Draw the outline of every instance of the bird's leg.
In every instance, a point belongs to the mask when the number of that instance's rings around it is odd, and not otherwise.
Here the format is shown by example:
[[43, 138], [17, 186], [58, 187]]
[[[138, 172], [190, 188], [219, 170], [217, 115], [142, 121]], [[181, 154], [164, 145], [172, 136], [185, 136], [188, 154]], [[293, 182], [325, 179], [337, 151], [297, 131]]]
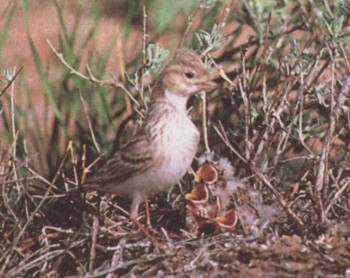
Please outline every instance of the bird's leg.
[[139, 196], [134, 196], [130, 209], [130, 212], [129, 216], [131, 220], [137, 220], [138, 216], [138, 214], [139, 206], [142, 200], [141, 199]]
[[150, 216], [150, 209], [148, 200], [146, 198], [145, 203], [145, 207], [146, 219], [146, 223], [148, 227], [148, 228], [152, 230], [152, 228]]
[[163, 248], [162, 247], [160, 243], [149, 233], [148, 229], [141, 224], [138, 220], [138, 209], [141, 202], [141, 199], [137, 197], [134, 197], [134, 198], [131, 205], [130, 214], [130, 218], [139, 229], [150, 241], [155, 247], [155, 248], [159, 250]]

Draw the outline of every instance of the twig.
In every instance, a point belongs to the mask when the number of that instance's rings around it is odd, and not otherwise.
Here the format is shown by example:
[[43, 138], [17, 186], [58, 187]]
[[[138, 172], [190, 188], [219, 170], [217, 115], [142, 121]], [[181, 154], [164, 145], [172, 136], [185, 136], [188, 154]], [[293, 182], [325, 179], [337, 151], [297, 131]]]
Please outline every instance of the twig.
[[213, 65], [214, 65], [215, 69], [216, 70], [211, 73], [212, 76], [213, 74], [213, 78], [211, 79], [214, 79], [214, 77], [219, 76], [225, 80], [227, 82], [234, 88], [237, 88], [237, 85], [232, 82], [226, 74], [222, 67], [223, 66], [218, 65], [215, 61], [211, 56], [212, 55], [208, 55], [208, 57]]
[[220, 68], [219, 71], [219, 76], [229, 83], [233, 88], [235, 88], [238, 86], [234, 84], [228, 77], [222, 68]]
[[[118, 244], [118, 246], [119, 248], [116, 249], [112, 257], [110, 268], [114, 268], [118, 266], [120, 262], [122, 252], [122, 248], [120, 248]], [[111, 272], [106, 275], [106, 278], [111, 278], [116, 277], [113, 275], [115, 274]]]
[[210, 153], [210, 150], [208, 141], [208, 137], [207, 120], [207, 105], [206, 92], [204, 91], [200, 94], [202, 101], [202, 110], [203, 108], [202, 117], [202, 122], [203, 130], [204, 142], [205, 148], [207, 153]]
[[129, 269], [135, 265], [139, 265], [152, 263], [156, 263], [156, 261], [161, 261], [168, 257], [167, 255], [149, 255], [141, 258], [138, 258], [133, 260], [129, 260], [119, 264], [113, 267], [107, 268], [109, 269], [101, 270], [100, 272], [96, 272], [94, 273], [94, 277], [102, 277], [110, 273], [116, 272], [118, 270], [125, 269]]
[[193, 23], [193, 20], [197, 15], [202, 8], [201, 8], [203, 0], [200, 0], [200, 1], [197, 7], [191, 16], [190, 15], [189, 21], [187, 27], [177, 48], [179, 48], [183, 47], [185, 41], [188, 35]]
[[[64, 249], [52, 250], [52, 246], [48, 246], [44, 248], [42, 248], [33, 253], [30, 253], [21, 260], [19, 264], [14, 267], [13, 269], [8, 272], [8, 277], [18, 277], [22, 276], [23, 272], [34, 268], [39, 266], [44, 262], [46, 262], [58, 257], [67, 252], [68, 251]], [[82, 241], [75, 241], [71, 243], [70, 248], [74, 248], [80, 245]]]
[[[74, 154], [74, 149], [72, 146], [71, 152], [70, 150], [72, 163], [73, 169], [74, 179], [76, 184], [78, 184], [78, 179], [77, 164], [77, 160]], [[83, 157], [82, 159], [83, 163], [81, 164], [85, 163], [84, 157], [86, 154], [86, 147], [84, 143], [83, 148], [83, 153], [82, 157]], [[64, 180], [66, 180], [65, 178]], [[73, 145], [73, 142], [72, 143]]]
[[99, 225], [99, 221], [97, 216], [95, 215], [93, 215], [93, 221], [92, 234], [91, 236], [92, 240], [90, 252], [89, 267], [89, 274], [92, 275], [93, 275], [94, 269], [94, 264], [96, 256], [96, 242], [98, 233]]
[[68, 156], [68, 154], [73, 148], [73, 142], [71, 141], [70, 140], [66, 149], [60, 164], [52, 181], [51, 184], [55, 184], [57, 179], [61, 172], [63, 168], [65, 162]]
[[[11, 115], [11, 125], [12, 131], [13, 149], [12, 155], [15, 159], [16, 157], [16, 152], [17, 138], [16, 134], [15, 117], [14, 100], [14, 82], [11, 82], [11, 90], [10, 97]], [[16, 71], [15, 67], [14, 70], [15, 71]], [[17, 177], [16, 178], [17, 180]]]
[[[82, 169], [86, 169], [86, 146], [84, 143], [83, 147], [82, 162]], [[85, 183], [86, 177], [87, 172], [83, 170], [82, 172], [82, 176], [80, 181], [81, 181], [82, 184]], [[79, 180], [76, 176], [75, 180], [77, 183], [78, 184], [79, 184]]]
[[[325, 187], [328, 183], [328, 178], [326, 174], [328, 170], [328, 161], [331, 144], [333, 140], [335, 130], [336, 120], [336, 116], [338, 111], [335, 104], [336, 102], [334, 94], [335, 78], [335, 63], [332, 50], [328, 47], [332, 62], [331, 68], [332, 70], [331, 79], [330, 112], [330, 116], [329, 120], [330, 122], [329, 127], [327, 131], [322, 149], [322, 152], [319, 160], [318, 171], [315, 183], [315, 191], [316, 207], [319, 218], [322, 223], [327, 220], [327, 216], [324, 210], [322, 198], [322, 193], [325, 189]], [[342, 94], [338, 94], [338, 97]]]
[[348, 177], [346, 177], [343, 186], [337, 191], [329, 203], [329, 204], [324, 211], [325, 215], [327, 215], [329, 211], [334, 204], [340, 196], [350, 184], [350, 178]]
[[285, 109], [284, 102], [287, 94], [295, 84], [298, 80], [296, 79], [289, 82], [286, 81], [283, 85], [282, 88], [275, 93], [276, 96], [269, 110], [265, 113], [264, 117], [265, 123], [265, 128], [262, 132], [259, 138], [254, 142], [255, 146], [255, 151], [254, 155], [251, 159], [252, 162], [256, 162], [268, 141], [269, 135], [274, 128], [276, 121], [281, 122], [280, 115], [283, 111]]
[[21, 67], [14, 75], [5, 87], [0, 93], [0, 98], [12, 84], [15, 81], [19, 74], [23, 69], [23, 67]]
[[[226, 137], [224, 137], [224, 136], [219, 130], [216, 126], [214, 126], [214, 130], [216, 131], [219, 136], [223, 141], [228, 148], [240, 159], [245, 163], [247, 163], [247, 161], [244, 157], [240, 155], [238, 151], [233, 147]], [[221, 127], [223, 131], [223, 127], [221, 125]]]
[[[32, 221], [34, 217], [37, 213], [46, 200], [48, 195], [51, 190], [53, 186], [53, 184], [52, 184], [43, 178], [41, 179], [43, 179], [50, 185], [46, 191], [42, 199], [32, 213], [31, 213], [26, 222], [20, 230], [19, 232], [12, 242], [11, 246], [3, 253], [2, 257], [0, 257], [0, 262], [2, 262], [6, 257], [6, 260], [11, 257], [10, 254], [15, 251], [17, 245], [20, 239], [24, 234], [28, 226]], [[3, 264], [6, 265], [6, 263]]]
[[91, 168], [100, 161], [103, 157], [103, 155], [101, 155], [95, 159], [92, 163], [90, 163], [88, 167], [84, 168], [83, 167], [83, 171], [82, 182], [86, 181], [85, 180], [85, 177], [87, 173], [89, 173]]
[[[295, 222], [301, 226], [304, 226], [304, 224], [300, 217], [294, 213], [288, 205], [286, 201], [284, 199], [280, 194], [270, 182], [254, 164], [252, 164], [251, 167], [252, 170], [259, 178], [271, 191], [275, 196], [281, 205], [285, 210], [292, 218]], [[233, 147], [223, 136], [219, 131], [217, 127], [214, 127], [214, 128], [220, 137], [229, 149], [235, 153], [240, 159], [246, 163], [248, 162], [233, 148]]]
[[[225, 6], [223, 7], [223, 11], [220, 16], [218, 21], [217, 24], [219, 28], [224, 28], [226, 24], [226, 21], [231, 11], [231, 8], [234, 7], [236, 0], [231, 0], [231, 2], [227, 2]], [[221, 16], [221, 20], [220, 18]]]
[[342, 51], [342, 55], [344, 59], [347, 66], [348, 74], [350, 74], [350, 64], [346, 53], [344, 47], [342, 43], [340, 43], [340, 47]]
[[39, 179], [43, 181], [47, 184], [49, 185], [45, 193], [42, 197], [42, 198], [38, 204], [28, 217], [27, 221], [25, 223], [16, 236], [13, 241], [10, 248], [9, 248], [4, 252], [2, 257], [0, 259], [0, 263], [7, 255], [8, 257], [10, 252], [11, 253], [15, 251], [15, 247], [18, 243], [20, 239], [24, 234], [28, 226], [32, 221], [37, 214], [40, 209], [47, 199], [49, 194], [51, 190], [55, 185], [54, 185], [58, 177], [62, 170], [64, 163], [65, 162], [69, 152], [68, 151], [71, 147], [71, 143], [70, 143], [67, 148], [64, 154], [61, 162], [55, 176], [52, 181], [52, 182], [47, 181], [46, 179], [42, 177], [29, 167], [25, 166], [24, 167], [37, 177]]
[[334, 112], [336, 117], [338, 118], [341, 109], [346, 110], [344, 111], [348, 110], [348, 108], [345, 104], [346, 100], [348, 99], [348, 95], [350, 90], [350, 71], [349, 74], [344, 82], [335, 105]]
[[99, 154], [101, 154], [101, 151], [97, 142], [93, 129], [91, 121], [89, 116], [88, 109], [88, 108], [84, 99], [82, 95], [81, 90], [78, 90], [79, 96], [82, 103], [83, 104], [84, 112], [85, 115], [88, 123], [88, 125], [93, 142], [95, 147]]
[[144, 99], [144, 82], [145, 68], [147, 55], [146, 54], [147, 36], [147, 18], [146, 7], [147, 6], [143, 5], [143, 42], [142, 47], [143, 65], [141, 75], [141, 82], [140, 95], [142, 102], [143, 106], [147, 108], [147, 104], [145, 100]]
[[246, 54], [242, 53], [242, 78], [239, 78], [239, 87], [243, 101], [244, 106], [245, 128], [245, 158], [248, 162], [250, 159], [250, 155], [252, 147], [249, 138], [249, 130], [251, 126], [250, 107], [250, 102], [249, 97], [246, 91], [247, 89], [247, 80], [248, 78], [246, 68], [245, 55]]
[[66, 66], [70, 71], [70, 73], [76, 75], [81, 78], [85, 80], [87, 80], [102, 86], [108, 86], [117, 88], [121, 88], [129, 97], [134, 103], [138, 108], [140, 105], [139, 103], [126, 88], [122, 83], [117, 80], [107, 81], [100, 80], [95, 77], [92, 73], [91, 69], [88, 65], [86, 66], [89, 73], [89, 77], [80, 72], [76, 70], [66, 62], [67, 61], [63, 58], [63, 54], [58, 52], [53, 46], [49, 40], [46, 40], [51, 49], [59, 59], [65, 67]]
[[295, 222], [301, 226], [304, 226], [304, 224], [301, 218], [290, 208], [285, 200], [270, 182], [260, 170], [253, 165], [252, 164], [251, 168], [253, 171], [259, 178], [271, 191], [275, 196], [281, 205], [288, 214]]
[[313, 154], [312, 150], [307, 145], [305, 142], [303, 134], [303, 122], [304, 104], [304, 97], [303, 92], [299, 97], [300, 102], [299, 117], [299, 123], [297, 132], [298, 134], [298, 139], [299, 141], [306, 150], [311, 154]]
[[[16, 131], [15, 116], [14, 99], [15, 89], [14, 85], [15, 75], [12, 79], [10, 83], [9, 83], [11, 86], [10, 103], [11, 107], [11, 119], [12, 137], [13, 141], [12, 146], [13, 149], [12, 154], [13, 158], [16, 158], [17, 142], [17, 136], [18, 138]], [[15, 179], [17, 180], [18, 178], [16, 168], [14, 164], [14, 169]], [[13, 72], [16, 72], [16, 68], [14, 66]]]

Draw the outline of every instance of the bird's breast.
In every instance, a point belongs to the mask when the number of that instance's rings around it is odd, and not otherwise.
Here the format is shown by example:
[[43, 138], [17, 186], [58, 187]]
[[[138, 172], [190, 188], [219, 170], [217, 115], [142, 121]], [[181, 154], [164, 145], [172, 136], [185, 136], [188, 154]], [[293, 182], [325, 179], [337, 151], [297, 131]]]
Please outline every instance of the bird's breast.
[[161, 138], [162, 142], [159, 142], [159, 146], [162, 146], [159, 151], [163, 153], [163, 163], [162, 168], [169, 180], [170, 183], [176, 183], [180, 179], [181, 179], [188, 169], [196, 153], [199, 140], [199, 134], [197, 129], [190, 119], [185, 115], [178, 115], [171, 118], [163, 128]]

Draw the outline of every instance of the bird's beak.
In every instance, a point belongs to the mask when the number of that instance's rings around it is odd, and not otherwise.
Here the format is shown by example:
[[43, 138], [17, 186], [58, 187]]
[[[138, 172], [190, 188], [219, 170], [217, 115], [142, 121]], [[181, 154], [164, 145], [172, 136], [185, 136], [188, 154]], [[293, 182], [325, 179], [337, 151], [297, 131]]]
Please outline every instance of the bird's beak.
[[210, 80], [206, 80], [202, 82], [198, 82], [197, 85], [199, 89], [199, 90], [203, 90], [208, 91], [215, 89], [217, 87], [217, 83], [213, 82], [215, 81]]
[[218, 73], [217, 70], [213, 70], [211, 73], [206, 76], [205, 77], [201, 82], [199, 82], [198, 86], [200, 89], [201, 90], [209, 91], [213, 90], [218, 87], [218, 84], [216, 82], [212, 81], [218, 77]]

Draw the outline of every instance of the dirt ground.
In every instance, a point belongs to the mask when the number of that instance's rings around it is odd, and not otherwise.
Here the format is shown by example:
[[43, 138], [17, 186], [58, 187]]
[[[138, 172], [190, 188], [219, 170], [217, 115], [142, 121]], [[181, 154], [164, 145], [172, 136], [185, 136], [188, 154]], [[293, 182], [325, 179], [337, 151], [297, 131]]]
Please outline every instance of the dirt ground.
[[[350, 242], [333, 237], [315, 242], [309, 241], [304, 242], [297, 236], [283, 236], [275, 242], [270, 244], [261, 244], [252, 240], [248, 240], [229, 234], [223, 234], [207, 238], [183, 240], [182, 242], [174, 243], [171, 250], [165, 254], [144, 254], [138, 257], [129, 259], [124, 255], [124, 262], [115, 266], [116, 273], [129, 276], [132, 272], [135, 275], [165, 277], [200, 277], [349, 277], [350, 273], [349, 263], [350, 259]], [[128, 246], [123, 251], [127, 254]]]
[[[223, 233], [212, 236], [188, 237], [170, 236], [165, 240], [167, 233], [162, 234], [163, 241], [166, 246], [165, 251], [157, 251], [133, 228], [122, 237], [118, 236], [116, 247], [105, 245], [98, 246], [102, 259], [98, 262], [100, 267], [95, 270], [95, 277], [104, 276], [111, 272], [115, 273], [119, 276], [133, 277], [137, 276], [152, 277], [320, 277], [343, 277], [350, 278], [350, 230], [348, 226], [339, 224], [333, 232], [318, 235], [313, 239], [297, 235], [286, 235], [280, 236], [272, 231], [258, 238], [249, 237], [234, 233]], [[34, 92], [34, 100], [40, 108], [44, 100], [42, 87], [31, 52], [23, 12], [17, 12], [14, 18], [15, 29], [11, 30], [3, 50], [1, 66], [24, 66], [24, 71], [29, 91]], [[55, 80], [55, 67], [59, 62], [49, 48], [46, 39], [55, 44], [60, 30], [58, 18], [51, 14], [56, 12], [52, 6], [48, 5], [43, 8], [39, 4], [31, 6], [30, 13], [30, 34], [39, 52], [44, 65], [48, 65], [50, 80]], [[119, 28], [118, 20], [109, 17], [102, 20], [101, 24], [104, 31], [99, 34], [97, 51], [103, 51], [109, 38], [118, 36]], [[74, 7], [66, 10], [65, 19], [68, 25], [72, 24], [74, 16]], [[105, 71], [110, 73], [117, 67], [118, 61], [117, 53]], [[122, 46], [127, 49], [131, 45], [139, 44], [140, 40], [132, 39]], [[143, 31], [135, 28], [133, 38], [139, 38]], [[4, 10], [7, 6], [6, 1], [1, 1], [0, 9]], [[94, 22], [87, 21], [87, 27]], [[159, 38], [160, 43], [165, 38]]]

